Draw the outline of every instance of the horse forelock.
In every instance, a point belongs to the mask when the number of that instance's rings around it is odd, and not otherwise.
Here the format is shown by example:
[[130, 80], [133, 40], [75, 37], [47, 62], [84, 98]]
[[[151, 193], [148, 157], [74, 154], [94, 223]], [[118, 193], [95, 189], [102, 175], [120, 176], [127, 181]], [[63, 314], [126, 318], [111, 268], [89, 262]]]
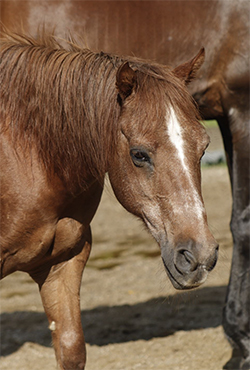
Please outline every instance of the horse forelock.
[[[116, 71], [125, 58], [103, 53], [95, 53], [87, 49], [82, 49], [73, 42], [68, 42], [67, 47], [61, 45], [53, 36], [42, 33], [37, 39], [15, 34], [6, 34], [1, 41], [1, 64], [0, 68], [1, 98], [1, 111], [2, 129], [10, 130], [13, 138], [23, 143], [24, 147], [30, 145], [35, 146], [38, 156], [47, 169], [58, 174], [71, 190], [77, 188], [85, 186], [84, 177], [87, 169], [90, 174], [97, 178], [103, 178], [105, 173], [108, 159], [116, 148], [116, 141], [120, 108], [117, 102], [117, 91], [115, 85]], [[170, 70], [155, 63], [146, 62], [135, 58], [126, 58], [133, 69], [137, 70], [138, 82], [138, 92], [142, 109], [146, 109], [153, 114], [152, 90], [156, 96], [154, 100], [163, 104], [164, 96], [181, 112], [193, 117], [195, 110], [186, 100], [190, 98], [181, 82], [171, 74]], [[158, 122], [156, 118], [143, 123], [144, 127], [137, 128], [147, 130], [153, 121]]]
[[[138, 95], [140, 95], [137, 100], [138, 104], [137, 108], [140, 113], [147, 107], [148, 112], [150, 112], [150, 117], [146, 120], [141, 120], [140, 132], [154, 132], [158, 128], [160, 124], [165, 125], [166, 118], [171, 120], [172, 109], [174, 109], [175, 113], [180, 121], [184, 123], [187, 127], [201, 126], [199, 122], [201, 119], [196, 103], [181, 80], [178, 79], [172, 72], [170, 68], [155, 64], [143, 64], [142, 67], [138, 66], [138, 74], [139, 84]], [[136, 67], [136, 64], [132, 66]]]

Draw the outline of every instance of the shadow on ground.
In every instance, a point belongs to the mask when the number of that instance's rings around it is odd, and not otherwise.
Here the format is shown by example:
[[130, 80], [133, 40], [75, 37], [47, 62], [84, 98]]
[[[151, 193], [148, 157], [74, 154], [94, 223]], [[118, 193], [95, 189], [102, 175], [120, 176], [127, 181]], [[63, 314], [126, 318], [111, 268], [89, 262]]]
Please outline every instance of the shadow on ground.
[[[207, 287], [185, 293], [180, 293], [173, 296], [155, 298], [148, 301], [131, 305], [111, 306], [113, 307], [103, 306], [90, 310], [82, 310], [82, 319], [86, 342], [92, 345], [104, 346], [113, 343], [120, 343], [129, 341], [144, 340], [149, 340], [156, 337], [166, 337], [180, 330], [188, 331], [214, 327], [221, 325], [221, 316], [225, 298], [226, 290], [225, 286]], [[51, 338], [47, 320], [45, 314], [40, 312], [24, 311], [9, 313], [2, 313], [0, 316], [1, 334], [1, 355], [6, 356], [16, 351], [26, 342], [34, 342], [47, 347], [51, 347]]]

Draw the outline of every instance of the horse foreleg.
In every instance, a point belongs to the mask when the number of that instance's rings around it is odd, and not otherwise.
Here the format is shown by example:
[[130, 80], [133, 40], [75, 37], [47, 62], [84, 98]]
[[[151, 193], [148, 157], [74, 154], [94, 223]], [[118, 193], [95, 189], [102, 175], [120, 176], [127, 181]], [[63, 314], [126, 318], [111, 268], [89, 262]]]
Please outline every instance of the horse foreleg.
[[[49, 327], [52, 333], [52, 337], [58, 365], [59, 369], [70, 370], [80, 370], [84, 369], [86, 361], [86, 354], [84, 337], [81, 323], [80, 308], [80, 287], [83, 270], [88, 259], [91, 247], [91, 233], [90, 229], [83, 241], [83, 247], [81, 252], [69, 260], [60, 264], [52, 266], [43, 282], [38, 281], [40, 288], [40, 292], [43, 304], [49, 323]], [[36, 281], [38, 279], [31, 275]]]
[[[228, 289], [226, 303], [223, 313], [223, 324], [224, 330], [228, 338], [234, 349], [233, 356], [237, 360], [235, 365], [233, 360], [224, 368], [231, 368], [237, 365], [237, 368], [248, 370], [250, 369], [250, 336], [249, 319], [250, 297], [250, 280], [249, 251], [246, 251], [249, 247], [247, 240], [249, 237], [240, 232], [239, 225], [243, 220], [237, 217], [237, 221], [232, 221], [232, 227], [234, 239], [234, 248], [232, 261], [231, 274]], [[235, 234], [235, 230], [236, 224], [238, 229]]]
[[[236, 365], [239, 369], [250, 369], [250, 314], [249, 310], [250, 306], [250, 265], [249, 260], [250, 238], [250, 215], [249, 192], [249, 146], [250, 148], [248, 128], [239, 132], [232, 131], [233, 146], [232, 155], [230, 162], [232, 163], [231, 174], [233, 197], [233, 207], [231, 223], [231, 228], [234, 244], [231, 272], [227, 295], [226, 304], [223, 313], [223, 324], [225, 332], [234, 348], [233, 355], [239, 356], [240, 363]], [[224, 368], [231, 368], [234, 361], [230, 362]]]

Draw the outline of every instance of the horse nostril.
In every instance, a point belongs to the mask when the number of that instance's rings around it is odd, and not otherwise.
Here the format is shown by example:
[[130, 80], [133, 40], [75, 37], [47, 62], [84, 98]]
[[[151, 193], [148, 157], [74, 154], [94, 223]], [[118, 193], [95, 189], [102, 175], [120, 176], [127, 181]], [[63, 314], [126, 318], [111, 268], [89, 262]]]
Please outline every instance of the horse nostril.
[[198, 265], [197, 259], [195, 257], [192, 252], [183, 249], [177, 252], [177, 253], [175, 265], [176, 269], [182, 274], [187, 274], [197, 269]]
[[192, 253], [193, 252], [187, 251], [189, 250], [185, 250], [184, 249], [183, 254], [187, 262], [189, 263], [190, 267], [190, 271], [194, 271], [197, 268], [198, 264], [198, 263], [195, 257]]
[[216, 264], [218, 259], [218, 255], [219, 245], [217, 245], [217, 248], [216, 246], [214, 254], [211, 258], [207, 263], [207, 271], [210, 271], [208, 272], [212, 271]]

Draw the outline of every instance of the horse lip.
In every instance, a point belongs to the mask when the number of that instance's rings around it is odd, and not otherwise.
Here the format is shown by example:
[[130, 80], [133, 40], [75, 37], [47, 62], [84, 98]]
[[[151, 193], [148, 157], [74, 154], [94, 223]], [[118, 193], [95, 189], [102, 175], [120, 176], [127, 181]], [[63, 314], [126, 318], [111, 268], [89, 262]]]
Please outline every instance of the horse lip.
[[[190, 284], [190, 283], [185, 282], [181, 282], [177, 280], [171, 272], [163, 258], [162, 258], [164, 266], [174, 288], [178, 290], [188, 290], [193, 289], [198, 287], [206, 280], [207, 276], [207, 273], [206, 275], [203, 279], [198, 282]], [[206, 269], [203, 270], [207, 271]]]
[[186, 286], [184, 286], [177, 281], [172, 274], [166, 264], [163, 258], [162, 259], [163, 263], [167, 273], [175, 289], [181, 290], [186, 288], [184, 287]]

